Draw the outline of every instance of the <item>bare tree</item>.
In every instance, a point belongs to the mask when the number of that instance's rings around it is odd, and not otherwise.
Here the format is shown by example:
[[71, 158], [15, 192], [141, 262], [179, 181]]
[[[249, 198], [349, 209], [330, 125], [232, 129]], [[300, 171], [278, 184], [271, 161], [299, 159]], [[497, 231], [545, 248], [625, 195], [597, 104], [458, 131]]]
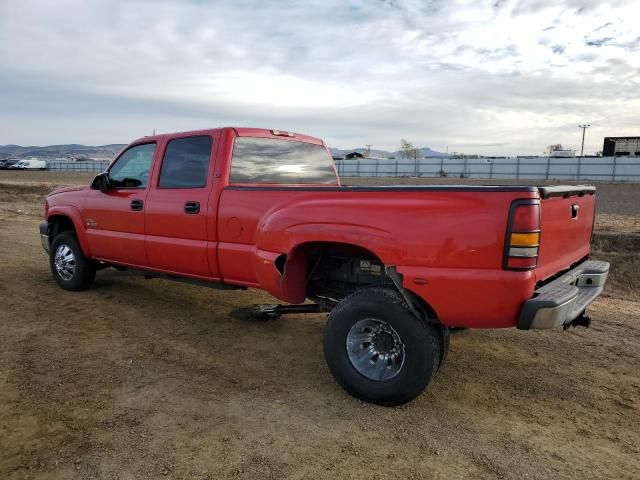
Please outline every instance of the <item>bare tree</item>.
[[412, 143], [408, 141], [405, 139], [401, 139], [401, 148], [402, 152], [401, 154], [402, 158], [412, 158], [417, 159], [417, 150]]

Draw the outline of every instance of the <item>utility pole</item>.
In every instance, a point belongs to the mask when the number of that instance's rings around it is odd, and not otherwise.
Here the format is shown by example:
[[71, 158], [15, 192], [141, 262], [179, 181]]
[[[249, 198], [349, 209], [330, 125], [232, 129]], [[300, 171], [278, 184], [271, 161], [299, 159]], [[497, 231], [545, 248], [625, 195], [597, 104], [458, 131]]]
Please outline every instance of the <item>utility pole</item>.
[[366, 146], [365, 157], [369, 157], [370, 155], [372, 144], [368, 144], [364, 146]]
[[584, 125], [579, 125], [579, 128], [582, 128], [583, 132], [582, 133], [582, 138], [581, 155], [579, 156], [583, 157], [584, 153], [584, 147], [585, 133], [586, 129], [590, 127], [592, 125], [588, 124], [582, 124]]

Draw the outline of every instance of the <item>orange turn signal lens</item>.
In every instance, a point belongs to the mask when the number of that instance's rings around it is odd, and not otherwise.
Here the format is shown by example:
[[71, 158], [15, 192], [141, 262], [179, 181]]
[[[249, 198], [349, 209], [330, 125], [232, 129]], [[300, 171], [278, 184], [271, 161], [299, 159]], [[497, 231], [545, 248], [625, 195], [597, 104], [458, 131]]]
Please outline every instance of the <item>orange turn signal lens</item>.
[[512, 233], [511, 236], [510, 246], [520, 246], [525, 247], [538, 246], [540, 237], [539, 231], [535, 233]]

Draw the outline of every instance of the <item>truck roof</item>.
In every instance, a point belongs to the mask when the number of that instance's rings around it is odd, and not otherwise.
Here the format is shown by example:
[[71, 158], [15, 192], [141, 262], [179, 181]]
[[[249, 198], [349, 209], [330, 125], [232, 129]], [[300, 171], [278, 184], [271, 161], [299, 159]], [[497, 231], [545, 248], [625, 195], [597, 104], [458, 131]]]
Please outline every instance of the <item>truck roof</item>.
[[226, 126], [207, 129], [177, 132], [165, 133], [154, 135], [141, 137], [131, 142], [132, 144], [152, 141], [168, 137], [175, 137], [197, 135], [208, 135], [215, 131], [232, 130], [236, 136], [245, 137], [257, 137], [264, 138], [285, 139], [321, 145], [324, 145], [323, 139], [296, 132], [292, 132], [283, 130], [246, 127], [236, 127]]

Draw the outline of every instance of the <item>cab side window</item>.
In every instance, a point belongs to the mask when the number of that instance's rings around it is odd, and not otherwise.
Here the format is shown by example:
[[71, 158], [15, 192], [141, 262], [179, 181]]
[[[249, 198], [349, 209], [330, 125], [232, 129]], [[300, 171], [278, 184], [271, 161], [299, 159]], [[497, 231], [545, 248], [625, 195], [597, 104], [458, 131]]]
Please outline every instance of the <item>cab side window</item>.
[[203, 135], [174, 139], [168, 142], [163, 159], [158, 187], [167, 189], [194, 188], [199, 188], [207, 186], [207, 176], [212, 148], [212, 140], [210, 136]]
[[116, 188], [144, 188], [146, 187], [156, 145], [155, 143], [148, 143], [134, 146], [125, 151], [116, 161], [109, 170], [109, 177], [112, 185]]

